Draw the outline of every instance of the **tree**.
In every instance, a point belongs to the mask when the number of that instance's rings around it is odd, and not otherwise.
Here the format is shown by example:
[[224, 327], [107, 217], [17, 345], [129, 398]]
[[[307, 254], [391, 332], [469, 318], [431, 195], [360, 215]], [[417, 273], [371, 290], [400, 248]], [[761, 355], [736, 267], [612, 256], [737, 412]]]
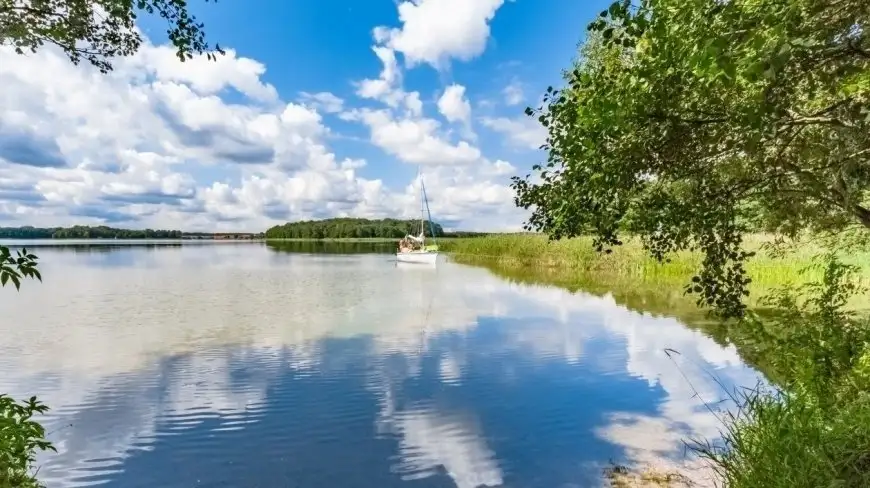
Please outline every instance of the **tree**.
[[62, 49], [72, 63], [77, 64], [84, 59], [105, 73], [112, 69], [111, 59], [120, 56], [130, 56], [138, 50], [142, 42], [142, 37], [136, 27], [136, 21], [141, 13], [158, 16], [168, 23], [167, 33], [170, 41], [176, 48], [178, 58], [182, 61], [189, 59], [195, 54], [206, 54], [211, 61], [224, 52], [216, 43], [212, 49], [205, 38], [204, 25], [188, 12], [187, 0], [0, 0], [0, 45], [11, 44], [18, 53], [35, 52], [44, 45], [52, 44]]
[[517, 205], [534, 209], [527, 228], [548, 232], [553, 239], [591, 232], [600, 251], [620, 244], [621, 233], [638, 235], [651, 255], [662, 261], [677, 250], [694, 249], [704, 253], [702, 268], [687, 289], [724, 316], [741, 316], [748, 282], [742, 263], [752, 254], [741, 250], [742, 235], [760, 228], [793, 237], [805, 229], [829, 234], [870, 227], [870, 3], [861, 0], [643, 0], [634, 8], [626, 1], [617, 1], [588, 26], [589, 34], [562, 90], [548, 89], [542, 107], [526, 110], [548, 128], [547, 162], [534, 168], [535, 177], [514, 178]]
[[[285, 224], [271, 227], [265, 233], [265, 237], [269, 239], [315, 239], [356, 238], [401, 238], [408, 234], [416, 235], [420, 233], [420, 220], [413, 219], [409, 220], [385, 219], [375, 220], [356, 218], [331, 218], [322, 220], [289, 222]], [[424, 225], [426, 234], [430, 237], [443, 237], [444, 233], [442, 226], [435, 222], [426, 221]]]

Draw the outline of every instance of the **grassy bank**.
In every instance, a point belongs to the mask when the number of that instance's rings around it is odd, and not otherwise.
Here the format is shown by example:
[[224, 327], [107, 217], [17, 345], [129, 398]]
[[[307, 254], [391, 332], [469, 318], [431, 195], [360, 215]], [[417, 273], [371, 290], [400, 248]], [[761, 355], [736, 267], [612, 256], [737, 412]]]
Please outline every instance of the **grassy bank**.
[[[646, 252], [638, 240], [628, 239], [609, 254], [596, 253], [589, 238], [575, 238], [549, 242], [545, 236], [530, 234], [504, 234], [471, 238], [451, 239], [439, 242], [441, 250], [450, 253], [456, 261], [473, 264], [488, 264], [507, 269], [525, 269], [552, 270], [562, 281], [595, 282], [631, 282], [653, 284], [657, 287], [667, 286], [679, 293], [701, 264], [701, 254], [691, 252], [682, 252], [672, 256], [670, 263], [659, 263]], [[810, 245], [804, 245], [782, 257], [775, 257], [765, 250], [764, 244], [772, 241], [771, 236], [751, 235], [745, 241], [746, 249], [758, 252], [746, 265], [753, 282], [750, 288], [752, 302], [771, 291], [789, 283], [797, 284], [819, 281], [824, 273], [821, 269], [805, 269], [812, 265], [814, 257], [824, 250]], [[870, 251], [841, 257], [844, 263], [858, 266], [857, 279], [864, 283], [870, 283]], [[862, 300], [856, 298], [851, 302], [856, 306], [862, 306]]]

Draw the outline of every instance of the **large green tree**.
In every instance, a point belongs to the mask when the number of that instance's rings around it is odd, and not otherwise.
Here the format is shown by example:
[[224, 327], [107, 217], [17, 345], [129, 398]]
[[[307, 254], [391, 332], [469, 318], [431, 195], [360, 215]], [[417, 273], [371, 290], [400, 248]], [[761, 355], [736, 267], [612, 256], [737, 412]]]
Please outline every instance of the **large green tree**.
[[704, 254], [703, 266], [687, 289], [725, 315], [742, 315], [748, 281], [743, 268], [742, 234], [760, 228], [795, 237], [803, 229], [831, 233], [870, 228], [870, 2], [862, 0], [641, 0], [637, 6], [619, 0], [592, 22], [577, 61], [565, 74], [566, 86], [560, 90], [549, 89], [540, 109], [526, 111], [548, 128], [547, 162], [535, 167], [534, 175], [514, 179], [517, 205], [534, 210], [527, 226], [550, 233], [553, 238], [592, 233], [600, 250], [619, 244], [623, 232], [640, 236], [649, 252], [661, 261], [677, 250], [696, 249]]
[[177, 51], [178, 58], [183, 61], [197, 54], [205, 54], [211, 59], [223, 52], [217, 43], [212, 47], [205, 38], [204, 27], [189, 10], [187, 0], [0, 0], [0, 45], [13, 45], [18, 53], [35, 52], [46, 44], [60, 47], [73, 63], [78, 64], [83, 58], [104, 72], [112, 70], [111, 58], [133, 55], [142, 43], [141, 33], [135, 28], [140, 14], [156, 16], [166, 22], [168, 38]]

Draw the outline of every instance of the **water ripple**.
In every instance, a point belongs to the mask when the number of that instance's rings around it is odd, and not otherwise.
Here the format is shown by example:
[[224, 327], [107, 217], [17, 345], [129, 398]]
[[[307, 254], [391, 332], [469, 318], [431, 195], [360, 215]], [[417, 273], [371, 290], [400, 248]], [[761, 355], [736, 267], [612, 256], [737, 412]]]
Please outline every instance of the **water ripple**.
[[[23, 288], [20, 294], [0, 294], [0, 308], [8, 315], [0, 324], [0, 389], [20, 398], [36, 394], [53, 409], [43, 419], [59, 453], [40, 456], [41, 474], [49, 488], [104, 485], [121, 487], [258, 486], [362, 487], [455, 486], [459, 488], [585, 486], [597, 484], [601, 464], [610, 460], [679, 462], [682, 437], [716, 435], [718, 425], [702, 408], [681, 373], [681, 369], [708, 401], [717, 398], [718, 387], [706, 372], [713, 371], [725, 385], [755, 384], [757, 374], [744, 366], [733, 347], [723, 347], [672, 318], [654, 317], [619, 306], [612, 298], [568, 293], [560, 289], [509, 284], [482, 270], [446, 263], [435, 270], [397, 269], [380, 255], [280, 255], [257, 246], [204, 246], [124, 251], [124, 259], [57, 251], [43, 250], [45, 283]], [[662, 352], [667, 346], [681, 351], [686, 362], [676, 365]]]

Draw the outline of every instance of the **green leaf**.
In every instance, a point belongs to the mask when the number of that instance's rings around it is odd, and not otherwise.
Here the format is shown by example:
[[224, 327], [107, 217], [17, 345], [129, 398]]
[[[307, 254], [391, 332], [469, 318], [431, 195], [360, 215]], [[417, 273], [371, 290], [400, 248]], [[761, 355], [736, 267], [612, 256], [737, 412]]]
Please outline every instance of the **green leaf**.
[[[863, 110], [870, 88], [865, 57], [834, 48], [828, 40], [842, 34], [844, 27], [831, 17], [808, 15], [794, 2], [763, 8], [741, 8], [732, 2], [717, 4], [656, 0], [654, 9], [632, 15], [614, 4], [607, 15], [629, 18], [624, 27], [596, 19], [601, 31], [588, 33], [576, 62], [567, 70], [570, 90], [561, 92], [556, 109], [547, 116], [548, 158], [566, 170], [558, 176], [514, 185], [517, 205], [531, 210], [528, 226], [556, 237], [590, 234], [607, 244], [623, 231], [646, 238], [650, 254], [661, 262], [683, 249], [695, 248], [704, 257], [690, 291], [700, 285], [699, 299], [727, 315], [741, 316], [747, 281], [744, 263], [752, 255], [741, 253], [743, 232], [768, 229], [808, 229], [838, 232], [856, 225], [869, 230], [870, 225], [860, 220], [831, 185], [833, 174], [849, 174], [850, 202], [864, 202], [870, 193], [870, 169], [862, 161], [845, 164], [855, 154], [870, 154], [867, 135], [870, 111]], [[859, 0], [846, 0], [850, 12], [864, 12]], [[655, 175], [655, 181], [642, 180], [639, 175]]]
[[616, 1], [618, 2], [614, 2], [609, 6], [608, 11], [610, 15], [614, 17], [618, 16], [621, 10], [621, 7], [620, 2]]

